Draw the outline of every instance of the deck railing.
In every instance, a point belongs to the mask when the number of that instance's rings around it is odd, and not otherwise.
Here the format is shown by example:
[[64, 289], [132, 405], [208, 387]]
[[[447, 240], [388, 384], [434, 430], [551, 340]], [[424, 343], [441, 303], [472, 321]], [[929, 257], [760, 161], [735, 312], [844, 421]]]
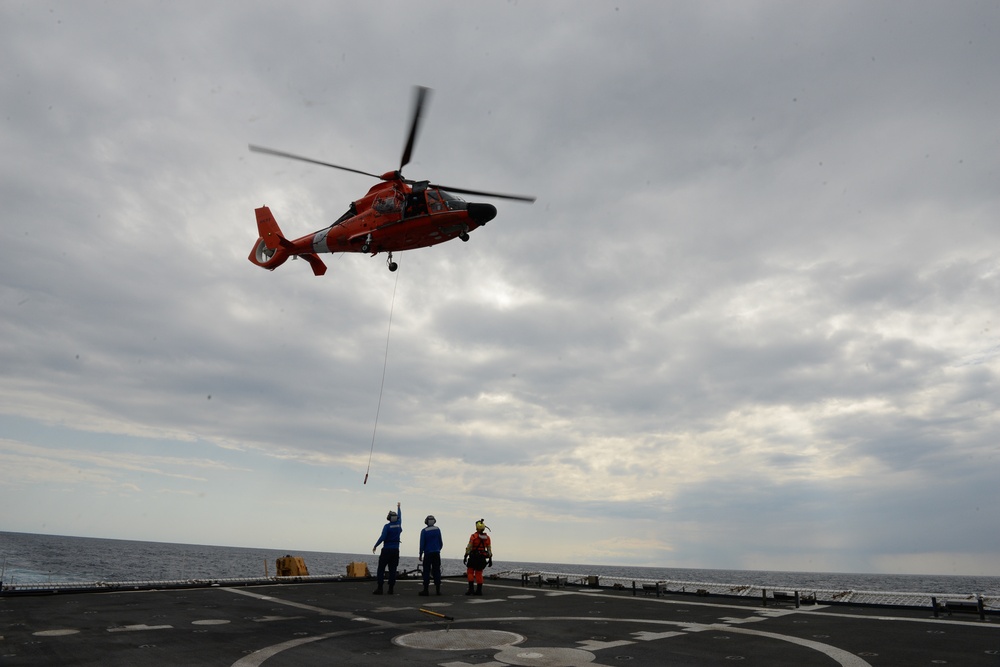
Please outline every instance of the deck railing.
[[495, 578], [519, 580], [525, 585], [560, 587], [614, 588], [631, 590], [637, 595], [692, 594], [706, 596], [713, 595], [760, 599], [764, 605], [770, 602], [793, 602], [797, 604], [847, 604], [910, 607], [928, 607], [936, 609], [952, 610], [969, 608], [978, 605], [986, 612], [1000, 612], [1000, 595], [983, 595], [977, 592], [949, 593], [900, 592], [820, 589], [801, 586], [791, 586], [648, 579], [611, 576], [512, 569], [496, 573]]
[[[900, 592], [820, 589], [807, 587], [651, 579], [517, 569], [510, 569], [491, 574], [491, 578], [517, 580], [526, 586], [550, 587], [607, 588], [632, 591], [634, 595], [687, 594], [701, 596], [722, 596], [759, 599], [763, 605], [794, 602], [796, 606], [815, 604], [847, 604], [898, 607], [928, 607], [936, 611], [979, 611], [980, 615], [987, 613], [1000, 613], [1000, 595], [985, 595], [975, 592], [951, 593]], [[261, 585], [283, 583], [358, 580], [336, 575], [314, 575], [310, 576], [277, 577], [204, 578], [159, 581], [149, 580], [82, 582], [31, 582], [27, 583], [5, 582], [0, 588], [0, 594], [24, 594], [54, 592], [88, 592]]]

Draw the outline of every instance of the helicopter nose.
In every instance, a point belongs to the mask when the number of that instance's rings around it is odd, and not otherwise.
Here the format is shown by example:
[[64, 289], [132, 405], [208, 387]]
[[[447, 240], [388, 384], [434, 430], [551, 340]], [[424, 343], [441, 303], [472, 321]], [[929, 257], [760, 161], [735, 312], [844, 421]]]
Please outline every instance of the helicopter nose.
[[468, 203], [467, 210], [469, 215], [473, 221], [480, 225], [483, 225], [496, 217], [497, 211], [496, 207], [491, 204], [479, 203]]

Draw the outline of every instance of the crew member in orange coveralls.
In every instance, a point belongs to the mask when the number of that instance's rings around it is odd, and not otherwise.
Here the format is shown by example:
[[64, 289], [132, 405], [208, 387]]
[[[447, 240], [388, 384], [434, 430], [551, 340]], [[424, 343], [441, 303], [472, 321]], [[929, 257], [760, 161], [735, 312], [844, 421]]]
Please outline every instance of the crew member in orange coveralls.
[[465, 553], [463, 561], [467, 566], [468, 590], [465, 595], [482, 595], [483, 577], [483, 571], [485, 567], [492, 567], [493, 563], [492, 559], [491, 538], [484, 532], [488, 529], [482, 518], [476, 524], [476, 532], [471, 535]]

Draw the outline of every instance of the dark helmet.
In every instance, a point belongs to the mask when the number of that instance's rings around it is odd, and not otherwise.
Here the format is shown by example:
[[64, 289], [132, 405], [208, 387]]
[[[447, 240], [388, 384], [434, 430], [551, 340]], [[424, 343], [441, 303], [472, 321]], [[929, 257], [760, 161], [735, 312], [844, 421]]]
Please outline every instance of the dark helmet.
[[425, 525], [429, 526], [433, 526], [436, 522], [436, 518], [432, 515], [428, 515], [425, 519]]
[[398, 517], [398, 515], [396, 511], [389, 511], [387, 515], [386, 520], [391, 522], [395, 521]]

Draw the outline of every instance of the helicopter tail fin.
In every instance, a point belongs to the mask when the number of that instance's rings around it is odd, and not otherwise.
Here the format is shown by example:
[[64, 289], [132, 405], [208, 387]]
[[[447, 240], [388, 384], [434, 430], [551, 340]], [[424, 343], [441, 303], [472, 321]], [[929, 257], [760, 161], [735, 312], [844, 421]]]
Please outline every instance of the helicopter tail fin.
[[260, 236], [269, 250], [276, 250], [282, 246], [286, 246], [291, 245], [284, 236], [267, 205], [259, 208], [255, 209], [257, 224]]

